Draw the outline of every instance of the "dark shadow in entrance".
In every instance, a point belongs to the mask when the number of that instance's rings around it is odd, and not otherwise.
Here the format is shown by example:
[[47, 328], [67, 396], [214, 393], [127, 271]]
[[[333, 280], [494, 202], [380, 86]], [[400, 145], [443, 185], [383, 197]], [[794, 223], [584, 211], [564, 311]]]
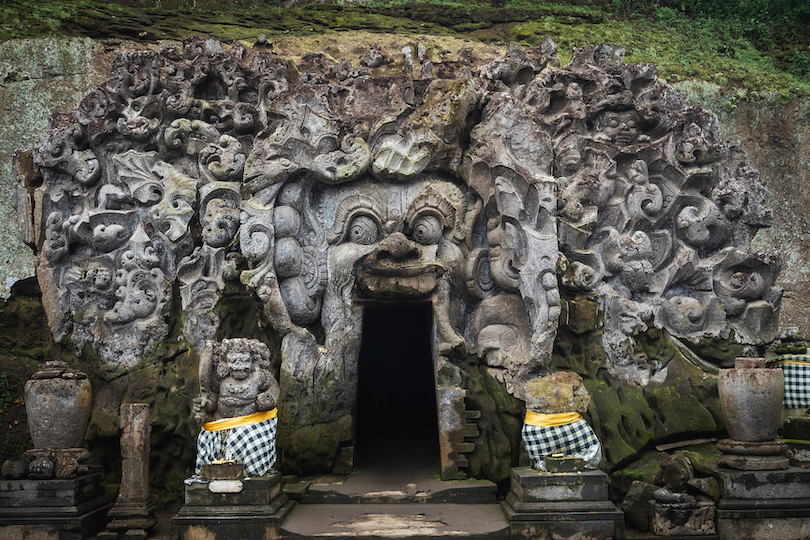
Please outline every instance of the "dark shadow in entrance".
[[422, 468], [426, 469], [438, 463], [439, 451], [435, 380], [431, 348], [432, 336], [432, 311], [430, 303], [397, 303], [369, 304], [365, 309], [363, 325], [363, 338], [358, 367], [358, 403], [355, 463], [357, 467], [391, 470]]

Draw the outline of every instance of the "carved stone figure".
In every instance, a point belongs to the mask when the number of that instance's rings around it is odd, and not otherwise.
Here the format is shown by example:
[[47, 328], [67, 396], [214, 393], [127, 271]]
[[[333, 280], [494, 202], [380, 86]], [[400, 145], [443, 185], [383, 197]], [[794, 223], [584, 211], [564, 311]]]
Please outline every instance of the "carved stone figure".
[[526, 401], [527, 413], [522, 432], [523, 441], [529, 456], [532, 467], [543, 471], [547, 470], [545, 459], [551, 457], [566, 457], [581, 458], [586, 468], [595, 469], [599, 467], [602, 459], [601, 445], [590, 425], [582, 417], [582, 413], [586, 412], [591, 399], [578, 374], [559, 371], [541, 378], [532, 379], [526, 386]]
[[276, 460], [275, 438], [277, 419], [278, 384], [268, 369], [270, 365], [270, 354], [267, 346], [256, 340], [236, 338], [217, 343], [209, 342], [200, 364], [201, 394], [195, 400], [193, 412], [196, 420], [205, 422], [199, 434], [196, 470], [198, 474], [203, 464], [221, 460], [234, 460], [242, 464], [248, 476], [263, 475], [272, 467]]

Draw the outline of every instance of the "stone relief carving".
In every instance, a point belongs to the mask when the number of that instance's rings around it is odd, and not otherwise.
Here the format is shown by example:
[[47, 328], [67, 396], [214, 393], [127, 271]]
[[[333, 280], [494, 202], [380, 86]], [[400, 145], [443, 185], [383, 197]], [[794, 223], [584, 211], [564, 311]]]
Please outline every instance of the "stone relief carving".
[[[51, 328], [58, 340], [68, 334], [79, 350], [89, 344], [110, 366], [132, 367], [168, 334], [174, 282], [178, 284], [186, 340], [199, 351], [221, 325], [214, 309], [227, 280], [241, 283], [260, 300], [267, 320], [282, 337], [281, 428], [351, 418], [364, 300], [401, 299], [433, 302], [438, 385], [460, 385], [445, 367], [473, 355], [515, 396], [525, 400], [525, 383], [546, 373], [558, 325], [567, 323], [567, 301], [581, 294], [599, 297], [604, 315], [604, 343], [613, 375], [645, 383], [660, 369], [633, 357], [633, 334], [655, 326], [686, 340], [717, 336], [756, 345], [773, 339], [781, 292], [774, 284], [780, 268], [778, 255], [749, 253], [753, 234], [770, 223], [760, 179], [739, 148], [722, 140], [715, 117], [686, 105], [678, 92], [658, 79], [653, 66], [625, 64], [620, 46], [602, 45], [578, 51], [568, 67], [551, 67], [556, 48], [549, 40], [537, 51], [510, 45], [505, 58], [478, 67], [469, 61], [434, 62], [420, 80], [404, 75], [377, 76], [313, 52], [297, 67], [272, 53], [190, 37], [183, 48], [123, 54], [115, 62], [111, 79], [86, 97], [74, 116], [60, 115], [34, 158], [44, 178], [32, 197], [40, 282]], [[362, 57], [365, 65], [383, 66], [388, 58], [377, 50]], [[350, 420], [339, 437], [352, 437]]]

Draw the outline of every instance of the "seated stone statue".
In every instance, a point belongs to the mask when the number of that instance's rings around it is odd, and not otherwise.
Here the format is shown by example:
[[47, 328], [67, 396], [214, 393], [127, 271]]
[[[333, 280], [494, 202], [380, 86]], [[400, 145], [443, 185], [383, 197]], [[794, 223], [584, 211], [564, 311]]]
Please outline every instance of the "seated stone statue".
[[522, 433], [522, 437], [533, 468], [546, 471], [545, 459], [552, 456], [575, 457], [583, 459], [586, 468], [597, 469], [601, 461], [601, 445], [590, 425], [582, 418], [582, 414], [586, 411], [591, 399], [579, 375], [571, 372], [557, 372], [545, 377], [530, 380], [526, 387], [526, 401], [527, 411]]
[[278, 383], [268, 369], [270, 365], [270, 353], [266, 345], [256, 340], [237, 338], [224, 340], [220, 343], [208, 341], [200, 362], [200, 375], [201, 395], [194, 400], [193, 414], [196, 421], [204, 423], [198, 437], [195, 473], [199, 473], [204, 464], [222, 460], [233, 460], [243, 464], [246, 476], [259, 476], [265, 474], [276, 462], [275, 436], [277, 421], [277, 402], [279, 391]]

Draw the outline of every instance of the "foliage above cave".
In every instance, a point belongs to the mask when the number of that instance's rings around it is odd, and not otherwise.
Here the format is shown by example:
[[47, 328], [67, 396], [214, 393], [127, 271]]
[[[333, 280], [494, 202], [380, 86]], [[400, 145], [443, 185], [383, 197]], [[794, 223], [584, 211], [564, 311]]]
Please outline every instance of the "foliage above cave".
[[268, 36], [328, 34], [345, 30], [458, 36], [495, 44], [517, 41], [525, 46], [538, 44], [547, 35], [560, 45], [561, 60], [566, 63], [575, 49], [599, 42], [615, 42], [627, 47], [627, 61], [655, 63], [662, 77], [672, 82], [690, 79], [706, 80], [723, 87], [755, 90], [745, 95], [756, 98], [757, 93], [777, 92], [786, 100], [795, 95], [810, 95], [810, 5], [786, 0], [743, 1], [721, 0], [573, 0], [546, 2], [530, 0], [437, 0], [425, 2], [365, 0], [307, 5], [263, 0], [172, 0], [161, 2], [134, 0], [60, 2], [56, 0], [9, 0], [0, 7], [0, 40], [50, 35], [87, 36], [97, 39], [119, 39], [148, 41], [179, 39], [191, 34], [252, 43], [260, 33]]

